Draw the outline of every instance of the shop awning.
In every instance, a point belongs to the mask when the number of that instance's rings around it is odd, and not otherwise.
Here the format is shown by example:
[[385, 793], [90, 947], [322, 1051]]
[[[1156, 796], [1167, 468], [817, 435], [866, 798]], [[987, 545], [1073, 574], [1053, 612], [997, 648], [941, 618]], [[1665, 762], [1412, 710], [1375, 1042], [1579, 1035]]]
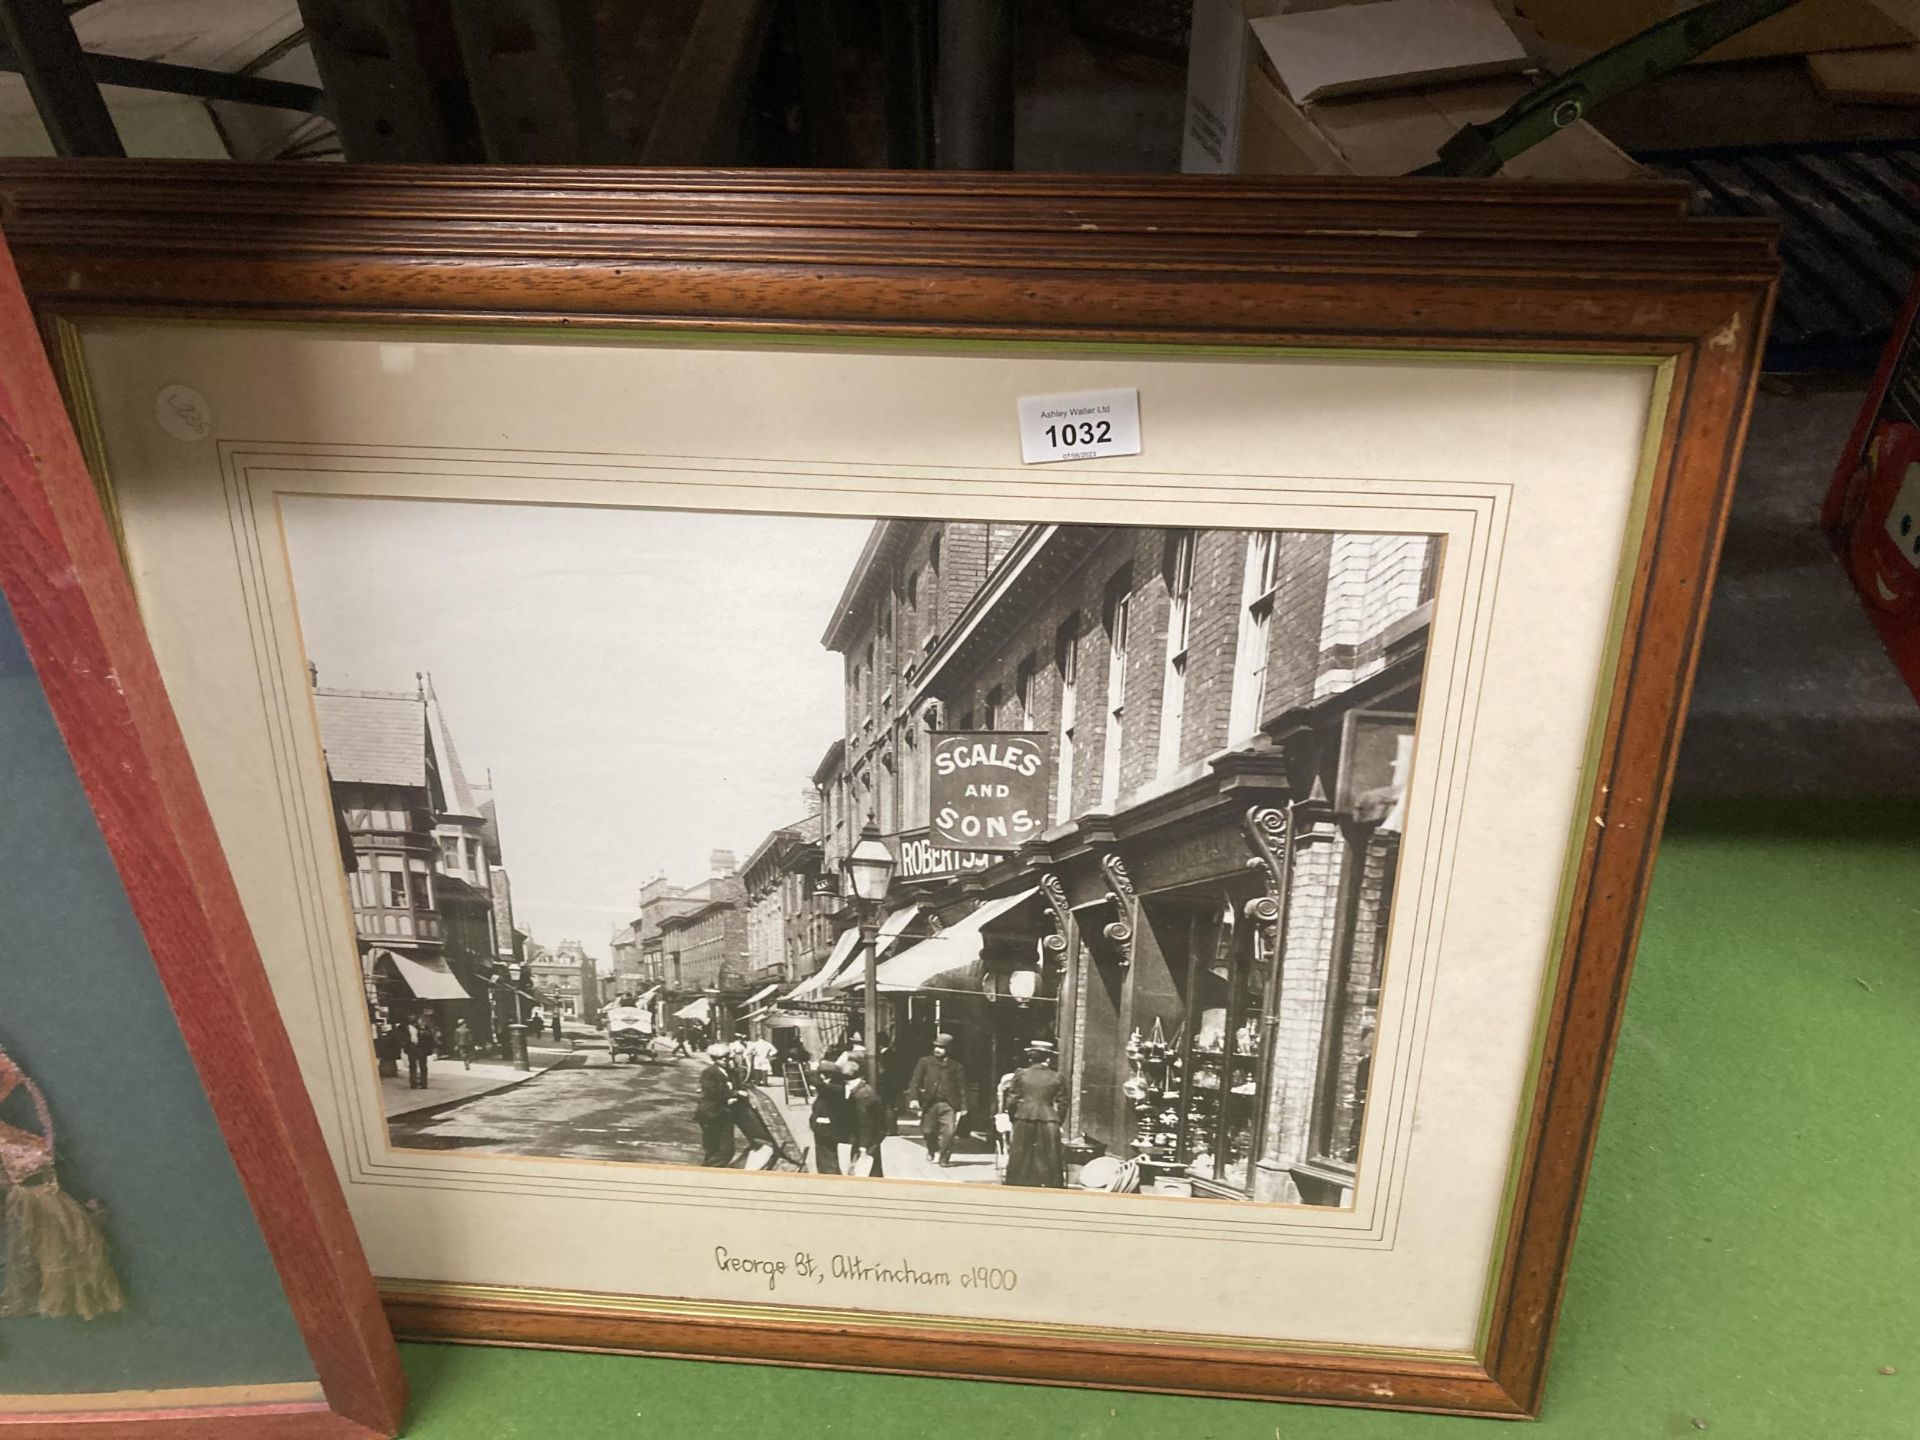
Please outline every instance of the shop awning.
[[654, 998], [664, 986], [656, 985], [636, 997], [633, 1003], [637, 1006], [645, 1005]]
[[711, 998], [703, 996], [682, 1007], [674, 1012], [674, 1017], [704, 1023], [711, 1019]]
[[390, 960], [400, 977], [416, 997], [422, 1000], [464, 1000], [472, 998], [453, 973], [445, 960], [437, 956], [417, 958], [385, 949], [372, 952], [377, 964], [380, 959]]
[[886, 956], [908, 927], [919, 914], [922, 908], [917, 902], [900, 907], [890, 913], [877, 929], [876, 944], [876, 954], [882, 957]]
[[850, 927], [839, 936], [829, 956], [818, 971], [800, 982], [785, 999], [797, 1001], [820, 998], [840, 971], [845, 968], [860, 943], [857, 927]]
[[[1014, 895], [987, 901], [945, 930], [900, 952], [878, 967], [876, 979], [879, 990], [890, 993], [936, 989], [981, 992], [985, 928], [1032, 900], [1039, 892], [1032, 887]], [[862, 977], [850, 977], [847, 983], [857, 983]]]
[[[889, 913], [876, 929], [875, 946], [875, 960], [883, 960], [897, 945], [910, 925], [921, 914], [922, 906], [916, 902], [901, 907]], [[856, 927], [849, 932], [853, 937], [853, 946], [839, 970], [824, 981], [824, 989], [838, 989], [862, 981], [864, 977], [864, 958], [857, 953], [859, 931]]]
[[758, 1004], [779, 989], [782, 982], [774, 982], [758, 990], [741, 1002], [742, 1009], [750, 1008]]

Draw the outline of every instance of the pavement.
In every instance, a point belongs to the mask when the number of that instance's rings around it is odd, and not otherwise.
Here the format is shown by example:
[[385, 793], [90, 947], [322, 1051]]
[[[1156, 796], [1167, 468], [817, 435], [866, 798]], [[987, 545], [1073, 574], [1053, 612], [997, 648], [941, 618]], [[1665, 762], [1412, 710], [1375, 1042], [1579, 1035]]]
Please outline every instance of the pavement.
[[[928, 1154], [918, 1132], [918, 1117], [909, 1111], [900, 1118], [901, 1133], [888, 1137], [881, 1146], [881, 1171], [886, 1178], [932, 1181], [943, 1183], [1000, 1183], [1000, 1176], [991, 1147], [983, 1141], [963, 1136], [957, 1140], [952, 1166], [943, 1168]], [[808, 1170], [813, 1169], [809, 1102], [787, 1099], [784, 1085], [776, 1081], [760, 1088], [786, 1120], [799, 1145], [809, 1150]]]
[[[433, 1062], [427, 1091], [410, 1090], [403, 1078], [384, 1080], [391, 1142], [401, 1148], [656, 1164], [700, 1164], [704, 1150], [693, 1113], [705, 1060], [695, 1057], [614, 1064], [602, 1038], [574, 1036], [570, 1048], [530, 1048], [531, 1072], [496, 1062]], [[951, 1167], [941, 1167], [926, 1151], [911, 1112], [900, 1119], [901, 1132], [884, 1141], [881, 1166], [886, 1177], [952, 1184], [999, 1183], [1000, 1176], [990, 1144], [974, 1137], [959, 1137]], [[809, 1103], [787, 1099], [780, 1083], [758, 1087], [764, 1103], [757, 1107], [772, 1128], [784, 1125], [793, 1147], [809, 1152], [808, 1168], [812, 1168]]]
[[701, 1065], [684, 1060], [613, 1064], [604, 1050], [595, 1053], [584, 1046], [565, 1064], [555, 1064], [525, 1081], [392, 1118], [388, 1130], [395, 1147], [468, 1153], [663, 1164], [698, 1164], [702, 1157], [701, 1138], [693, 1117]]
[[[888, 1178], [953, 1183], [1000, 1184], [1001, 1176], [994, 1152], [981, 1141], [957, 1141], [950, 1167], [942, 1167], [928, 1154], [916, 1128], [916, 1133], [892, 1136], [883, 1142], [881, 1156], [884, 1175]], [[902, 1125], [910, 1123], [903, 1117]]]
[[529, 1047], [529, 1070], [520, 1070], [505, 1062], [476, 1060], [467, 1068], [458, 1060], [437, 1059], [430, 1063], [426, 1090], [409, 1087], [403, 1061], [400, 1075], [381, 1078], [385, 1117], [389, 1119], [432, 1109], [517, 1085], [559, 1065], [574, 1063], [580, 1058], [576, 1050], [545, 1047]]

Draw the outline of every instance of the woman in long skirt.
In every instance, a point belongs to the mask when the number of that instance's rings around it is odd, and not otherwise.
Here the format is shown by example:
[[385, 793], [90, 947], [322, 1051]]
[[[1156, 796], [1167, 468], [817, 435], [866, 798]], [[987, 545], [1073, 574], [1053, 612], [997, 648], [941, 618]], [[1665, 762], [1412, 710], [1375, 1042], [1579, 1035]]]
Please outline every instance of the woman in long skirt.
[[1013, 1121], [1005, 1183], [1010, 1186], [1065, 1188], [1065, 1171], [1060, 1112], [1064, 1081], [1052, 1065], [1055, 1049], [1051, 1042], [1037, 1039], [1026, 1047], [1028, 1064], [1014, 1074], [1008, 1089], [1008, 1111]]

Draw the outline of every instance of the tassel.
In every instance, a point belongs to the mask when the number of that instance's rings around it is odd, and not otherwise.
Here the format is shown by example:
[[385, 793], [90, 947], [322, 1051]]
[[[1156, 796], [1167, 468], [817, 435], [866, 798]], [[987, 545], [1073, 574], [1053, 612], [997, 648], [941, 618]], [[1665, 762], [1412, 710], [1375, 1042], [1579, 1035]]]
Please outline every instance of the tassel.
[[4, 1263], [4, 1285], [0, 1287], [0, 1316], [93, 1317], [123, 1309], [124, 1295], [110, 1257], [97, 1206], [85, 1205], [62, 1189], [54, 1172], [54, 1136], [51, 1112], [39, 1087], [0, 1049], [0, 1101], [23, 1087], [32, 1102], [41, 1130], [37, 1134], [0, 1121], [0, 1182], [6, 1185], [4, 1207], [0, 1211], [0, 1263]]
[[4, 1207], [5, 1249], [5, 1286], [0, 1291], [0, 1315], [76, 1316], [85, 1320], [123, 1309], [124, 1297], [95, 1211], [64, 1191], [50, 1174], [39, 1182], [9, 1187]]

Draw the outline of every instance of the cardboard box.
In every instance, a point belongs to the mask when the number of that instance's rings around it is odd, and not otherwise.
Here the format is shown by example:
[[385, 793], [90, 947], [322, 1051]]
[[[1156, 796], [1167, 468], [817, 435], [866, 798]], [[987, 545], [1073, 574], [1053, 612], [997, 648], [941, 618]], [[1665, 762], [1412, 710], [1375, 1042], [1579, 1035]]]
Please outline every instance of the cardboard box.
[[[1528, 92], [1530, 82], [1522, 77], [1505, 77], [1396, 89], [1383, 93], [1296, 103], [1289, 95], [1251, 22], [1292, 10], [1332, 7], [1326, 0], [1195, 0], [1183, 169], [1190, 173], [1394, 175], [1407, 173], [1435, 160], [1440, 146], [1466, 124], [1490, 121]], [[1635, 178], [1646, 173], [1583, 120], [1519, 156], [1500, 173], [1514, 177], [1592, 180]]]
[[1290, 98], [1300, 103], [1426, 87], [1491, 76], [1521, 74], [1536, 68], [1516, 34], [1489, 0], [1359, 0], [1353, 3], [1317, 9], [1294, 9], [1250, 21], [1254, 34]]
[[1287, 10], [1289, 0], [1193, 0], [1181, 168], [1184, 173], [1237, 173], [1242, 109], [1250, 53], [1254, 46], [1248, 22]]
[[[1384, 95], [1294, 104], [1271, 71], [1256, 62], [1250, 68], [1241, 109], [1241, 131], [1236, 150], [1239, 174], [1404, 175], [1436, 160], [1440, 147], [1466, 124], [1491, 121], [1528, 92], [1528, 82], [1519, 78], [1478, 81]], [[1502, 177], [1593, 181], [1639, 178], [1646, 171], [1582, 120], [1517, 156], [1499, 172]]]

